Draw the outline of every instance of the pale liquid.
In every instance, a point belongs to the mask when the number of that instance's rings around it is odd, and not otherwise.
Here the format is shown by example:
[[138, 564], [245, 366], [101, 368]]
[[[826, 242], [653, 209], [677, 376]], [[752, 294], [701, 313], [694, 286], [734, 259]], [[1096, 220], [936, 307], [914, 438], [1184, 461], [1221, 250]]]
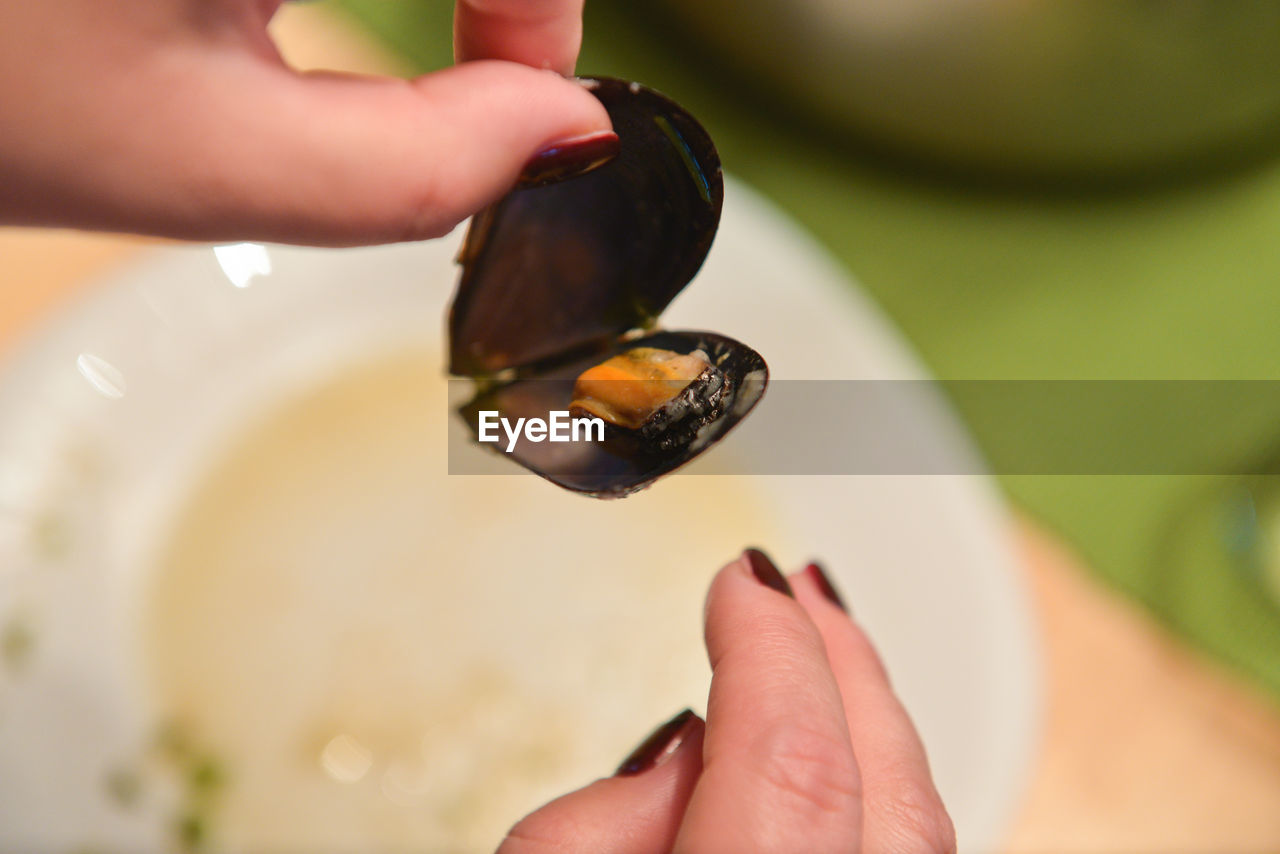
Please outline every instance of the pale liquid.
[[514, 820], [548, 799], [605, 774], [651, 728], [684, 705], [703, 705], [708, 674], [701, 642], [701, 606], [710, 575], [747, 544], [776, 542], [759, 497], [728, 477], [675, 476], [625, 501], [602, 502], [573, 496], [531, 475], [451, 477], [446, 474], [446, 392], [439, 361], [422, 353], [359, 368], [282, 406], [234, 441], [180, 507], [147, 596], [145, 646], [159, 720], [172, 720], [227, 767], [229, 783], [209, 821], [215, 848], [260, 853], [491, 851]]

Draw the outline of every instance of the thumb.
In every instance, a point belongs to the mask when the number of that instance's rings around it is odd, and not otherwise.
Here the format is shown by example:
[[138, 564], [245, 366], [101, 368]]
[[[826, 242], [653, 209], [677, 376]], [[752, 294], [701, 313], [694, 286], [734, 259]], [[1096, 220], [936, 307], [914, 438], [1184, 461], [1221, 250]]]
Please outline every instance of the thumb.
[[550, 803], [521, 820], [509, 833], [497, 854], [660, 854], [671, 850], [689, 797], [700, 773], [704, 724], [688, 709], [655, 730], [622, 765], [613, 777], [602, 779]]
[[117, 115], [105, 140], [94, 139], [92, 124], [80, 136], [85, 152], [63, 147], [68, 160], [95, 164], [79, 186], [66, 178], [78, 170], [64, 163], [30, 200], [60, 225], [137, 231], [190, 239], [253, 239], [324, 245], [349, 245], [437, 237], [508, 190], [531, 157], [566, 140], [598, 134], [586, 154], [608, 151], [610, 121], [604, 108], [584, 87], [550, 73], [497, 61], [467, 63], [413, 80], [297, 72], [240, 53], [207, 56], [198, 71], [175, 71], [148, 91], [146, 108], [122, 135]]

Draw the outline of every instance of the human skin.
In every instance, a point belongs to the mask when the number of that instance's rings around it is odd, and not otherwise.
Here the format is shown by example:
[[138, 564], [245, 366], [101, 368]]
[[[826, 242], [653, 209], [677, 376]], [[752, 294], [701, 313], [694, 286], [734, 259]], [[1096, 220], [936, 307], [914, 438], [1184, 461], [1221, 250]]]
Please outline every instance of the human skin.
[[570, 79], [581, 36], [581, 0], [459, 0], [455, 17], [458, 66], [410, 80], [331, 73], [298, 73], [284, 64], [266, 29], [279, 0], [43, 0], [0, 4], [0, 223], [85, 228], [205, 240], [252, 239], [323, 245], [378, 243], [436, 237], [509, 190], [533, 155], [560, 142], [612, 129], [600, 102]]
[[953, 826], [932, 782], [924, 749], [869, 639], [847, 613], [819, 568], [811, 566], [783, 581], [776, 569], [761, 571], [759, 553], [745, 555], [722, 569], [711, 585], [705, 609], [705, 636], [713, 673], [705, 723], [692, 715], [676, 721], [679, 731], [658, 748], [647, 742], [640, 758], [629, 758], [618, 773], [560, 798], [522, 820], [510, 832], [498, 854], [830, 854], [944, 854], [956, 850]]

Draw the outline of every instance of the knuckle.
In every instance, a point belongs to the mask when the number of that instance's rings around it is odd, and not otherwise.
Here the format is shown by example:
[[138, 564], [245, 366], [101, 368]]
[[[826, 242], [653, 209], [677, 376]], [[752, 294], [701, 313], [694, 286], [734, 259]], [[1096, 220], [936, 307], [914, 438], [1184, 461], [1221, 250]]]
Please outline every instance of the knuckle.
[[401, 241], [414, 241], [439, 238], [449, 233], [457, 224], [456, 220], [447, 215], [447, 195], [440, 179], [428, 176], [423, 178], [408, 195], [399, 216], [402, 226], [397, 238]]
[[849, 747], [827, 735], [788, 725], [773, 736], [763, 754], [763, 774], [767, 783], [803, 818], [820, 821], [854, 815], [861, 798], [861, 786], [858, 771]]
[[890, 850], [910, 854], [952, 854], [956, 851], [956, 837], [952, 820], [935, 792], [931, 790], [924, 792], [914, 788], [896, 794], [883, 802], [881, 810], [887, 833], [894, 843]]
[[524, 818], [511, 828], [497, 850], [496, 854], [560, 854], [571, 849], [577, 830], [575, 824], [565, 816], [558, 817], [534, 813]]

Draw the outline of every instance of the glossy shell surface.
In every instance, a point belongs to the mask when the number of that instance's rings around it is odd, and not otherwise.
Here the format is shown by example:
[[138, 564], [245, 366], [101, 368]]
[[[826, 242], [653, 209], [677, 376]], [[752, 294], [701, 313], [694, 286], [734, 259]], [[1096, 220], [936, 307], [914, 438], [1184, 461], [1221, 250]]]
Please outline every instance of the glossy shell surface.
[[554, 360], [571, 351], [603, 346], [628, 330], [649, 326], [698, 271], [710, 247], [720, 218], [724, 183], [718, 156], [706, 131], [676, 103], [651, 90], [615, 79], [586, 82], [608, 111], [620, 140], [619, 156], [589, 174], [546, 186], [516, 190], [473, 219], [461, 256], [463, 270], [449, 319], [450, 369], [455, 375], [480, 376]]

